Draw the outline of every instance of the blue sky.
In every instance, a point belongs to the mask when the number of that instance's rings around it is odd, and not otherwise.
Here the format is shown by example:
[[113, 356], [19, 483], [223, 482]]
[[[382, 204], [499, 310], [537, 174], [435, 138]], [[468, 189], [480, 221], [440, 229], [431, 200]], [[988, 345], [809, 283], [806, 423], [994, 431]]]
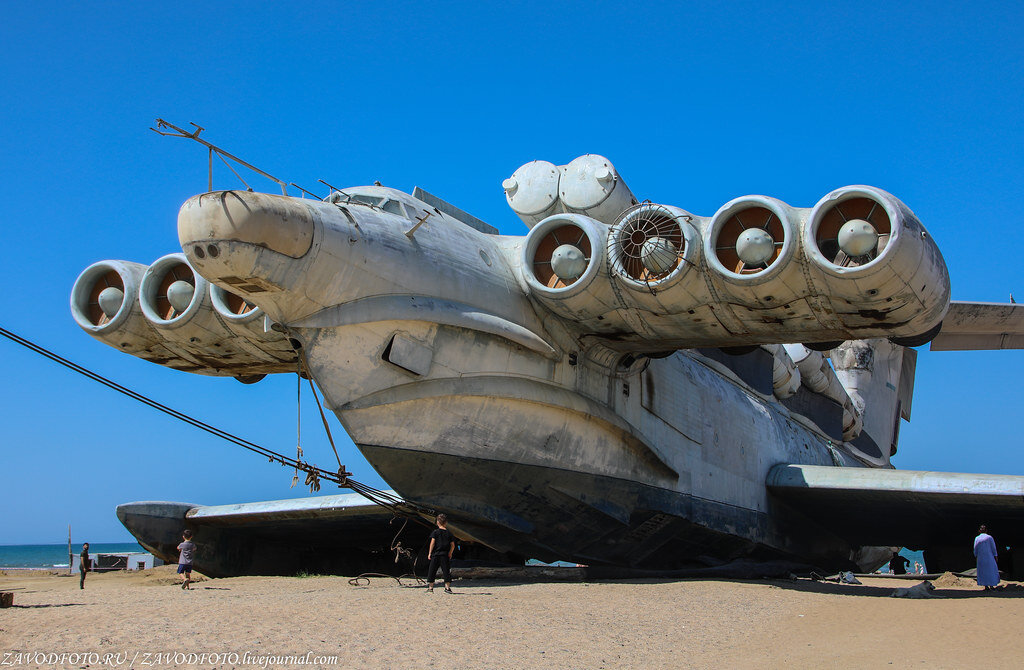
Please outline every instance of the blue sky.
[[[206, 137], [274, 175], [312, 188], [319, 177], [342, 186], [381, 182], [407, 191], [419, 185], [514, 235], [526, 230], [504, 202], [500, 181], [530, 159], [564, 163], [585, 152], [609, 156], [636, 195], [708, 216], [733, 197], [760, 192], [806, 208], [835, 187], [863, 182], [889, 190], [913, 208], [939, 243], [950, 270], [954, 299], [1006, 302], [1011, 292], [1023, 299], [1020, 202], [1024, 202], [1024, 54], [1021, 4], [930, 3], [926, 10], [884, 3], [314, 3], [96, 3], [7, 3], [0, 29], [0, 194], [6, 285], [0, 293], [0, 324], [157, 399], [266, 446], [288, 452], [295, 444], [295, 376], [280, 376], [253, 386], [171, 371], [119, 353], [85, 335], [69, 316], [69, 290], [81, 269], [108, 257], [147, 263], [178, 249], [175, 222], [180, 203], [206, 188], [206, 153], [190, 142], [159, 137], [148, 130], [155, 117], [206, 126]], [[4, 340], [0, 342], [2, 466], [0, 544], [62, 541], [70, 522], [77, 542], [129, 540], [112, 511], [119, 502], [157, 498], [211, 504], [295, 496], [289, 472], [96, 385]], [[1022, 352], [931, 353], [921, 350], [912, 422], [904, 425], [896, 465], [903, 468], [1024, 474], [1020, 432]], [[315, 429], [316, 406], [304, 406], [304, 448], [327, 463], [330, 447]], [[383, 483], [343, 436], [343, 459], [360, 479], [375, 486]], [[215, 187], [236, 187], [235, 178], [222, 168], [215, 175]]]

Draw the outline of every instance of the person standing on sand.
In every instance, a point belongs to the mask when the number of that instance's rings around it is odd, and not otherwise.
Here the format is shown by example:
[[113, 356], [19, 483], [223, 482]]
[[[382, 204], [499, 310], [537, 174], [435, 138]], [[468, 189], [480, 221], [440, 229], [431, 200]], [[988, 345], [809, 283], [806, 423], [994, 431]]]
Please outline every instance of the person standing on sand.
[[431, 533], [428, 554], [430, 561], [428, 571], [428, 593], [432, 593], [438, 567], [442, 569], [446, 593], [452, 593], [451, 585], [450, 561], [455, 549], [454, 536], [446, 529], [447, 519], [446, 514], [439, 514], [436, 519], [437, 528]]
[[196, 545], [191, 541], [192, 535], [192, 531], [187, 529], [183, 533], [183, 542], [176, 546], [180, 553], [179, 557], [177, 573], [183, 576], [182, 589], [190, 589], [191, 575]]
[[909, 560], [901, 555], [897, 552], [893, 552], [890, 562], [890, 569], [893, 575], [903, 575], [908, 573], [906, 569], [909, 564]]
[[997, 563], [997, 548], [993, 538], [987, 532], [986, 525], [980, 525], [978, 536], [974, 539], [974, 551], [977, 561], [976, 577], [978, 585], [990, 590], [999, 584], [1000, 580]]
[[80, 557], [80, 589], [84, 589], [84, 584], [86, 577], [86, 573], [90, 571], [91, 565], [91, 561], [89, 557], [89, 543], [85, 542], [83, 545]]

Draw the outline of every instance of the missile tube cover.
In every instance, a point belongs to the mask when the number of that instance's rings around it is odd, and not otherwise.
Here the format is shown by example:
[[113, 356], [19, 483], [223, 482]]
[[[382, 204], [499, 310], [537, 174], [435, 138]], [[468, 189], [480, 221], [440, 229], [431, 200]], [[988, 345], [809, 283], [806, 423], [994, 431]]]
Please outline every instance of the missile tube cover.
[[608, 158], [594, 154], [588, 154], [576, 158], [567, 165], [559, 168], [561, 174], [558, 185], [559, 198], [566, 211], [584, 214], [603, 223], [610, 224], [620, 217], [624, 211], [636, 204], [637, 200]]
[[547, 161], [536, 160], [519, 167], [512, 176], [504, 180], [502, 184], [508, 204], [530, 229], [544, 219], [558, 212], [562, 211], [558, 197], [561, 171], [558, 167]]

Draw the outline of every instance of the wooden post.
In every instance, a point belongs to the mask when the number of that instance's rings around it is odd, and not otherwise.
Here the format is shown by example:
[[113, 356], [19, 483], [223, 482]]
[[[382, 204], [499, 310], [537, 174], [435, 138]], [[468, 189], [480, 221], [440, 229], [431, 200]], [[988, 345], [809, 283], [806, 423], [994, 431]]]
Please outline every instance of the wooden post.
[[13, 592], [0, 592], [0, 608], [7, 608], [13, 606]]

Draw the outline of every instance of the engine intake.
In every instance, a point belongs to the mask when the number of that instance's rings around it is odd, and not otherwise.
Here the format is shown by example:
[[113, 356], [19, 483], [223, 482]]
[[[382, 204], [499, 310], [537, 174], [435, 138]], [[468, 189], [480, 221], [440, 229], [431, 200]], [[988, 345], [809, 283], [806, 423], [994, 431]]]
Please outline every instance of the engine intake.
[[242, 297], [216, 285], [209, 284], [210, 297], [214, 310], [230, 331], [240, 338], [239, 347], [243, 341], [252, 346], [246, 347], [266, 372], [280, 372], [294, 370], [297, 361], [295, 352], [286, 336], [269, 328], [269, 323], [263, 309]]
[[606, 254], [607, 226], [588, 217], [576, 214], [556, 214], [537, 224], [525, 238], [521, 262], [525, 281], [532, 295], [548, 308], [567, 319], [582, 320], [596, 319], [615, 307], [615, 302], [606, 271], [607, 259]]
[[791, 261], [797, 249], [799, 237], [794, 222], [792, 209], [777, 199], [754, 195], [737, 198], [727, 203], [713, 216], [705, 241], [705, 254], [712, 269], [727, 281], [739, 285], [760, 284], [778, 275]]
[[181, 253], [164, 256], [148, 268], [139, 264], [120, 261], [104, 261], [91, 265], [83, 271], [72, 289], [71, 312], [79, 326], [104, 343], [160, 365], [202, 374], [241, 376], [248, 378], [264, 373], [294, 371], [295, 355], [284, 335], [262, 329], [262, 311], [238, 297], [218, 289], [223, 307], [236, 313], [228, 326], [217, 314], [209, 283], [194, 272]]
[[699, 264], [699, 239], [696, 231], [691, 224], [692, 216], [680, 209], [656, 204], [645, 203], [628, 210], [610, 232], [608, 247], [609, 260], [612, 272], [630, 287], [654, 291], [663, 290], [678, 281], [681, 276]]
[[163, 257], [154, 262], [146, 272], [142, 280], [140, 295], [140, 301], [143, 312], [153, 325], [162, 329], [176, 329], [188, 323], [203, 311], [210, 312], [211, 307], [208, 295], [208, 282], [194, 271], [182, 253], [174, 253]]
[[813, 282], [829, 299], [839, 322], [848, 330], [871, 328], [877, 333], [906, 337], [927, 333], [941, 321], [949, 304], [950, 288], [947, 269], [936, 244], [915, 215], [900, 201], [887, 192], [868, 186], [848, 186], [834, 191], [823, 198], [812, 210], [804, 231], [804, 243], [811, 266]]
[[108, 260], [95, 263], [86, 268], [76, 280], [71, 293], [71, 309], [73, 318], [80, 327], [94, 337], [115, 348], [133, 354], [145, 351], [157, 345], [162, 339], [148, 324], [142, 314], [139, 302], [139, 289], [145, 269], [144, 265], [125, 261]]

